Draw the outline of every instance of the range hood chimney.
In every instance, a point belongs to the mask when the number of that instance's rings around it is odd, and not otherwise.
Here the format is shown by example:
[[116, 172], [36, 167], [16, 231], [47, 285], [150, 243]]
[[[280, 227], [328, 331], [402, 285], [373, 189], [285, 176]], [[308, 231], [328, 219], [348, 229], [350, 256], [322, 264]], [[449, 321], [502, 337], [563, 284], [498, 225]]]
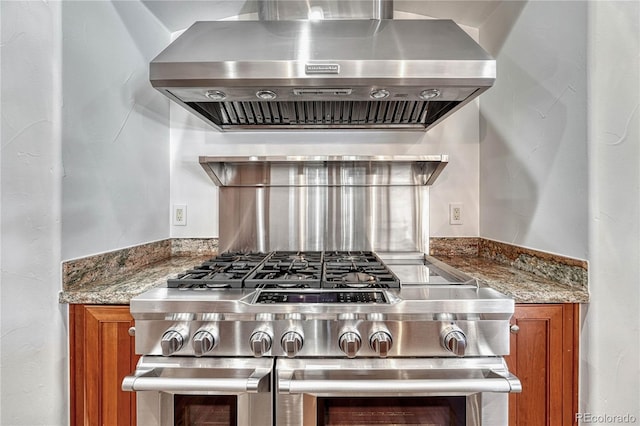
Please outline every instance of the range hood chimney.
[[492, 86], [495, 79], [495, 60], [451, 20], [393, 20], [393, 1], [383, 0], [368, 1], [324, 0], [269, 0], [259, 3], [258, 21], [197, 21], [150, 63], [150, 81], [155, 88], [220, 131], [346, 129], [427, 130]]
[[370, 20], [393, 19], [393, 0], [308, 0], [304, 1], [286, 0], [263, 0], [258, 3], [258, 16], [261, 21], [284, 20], [326, 20], [347, 19], [351, 20], [360, 19]]

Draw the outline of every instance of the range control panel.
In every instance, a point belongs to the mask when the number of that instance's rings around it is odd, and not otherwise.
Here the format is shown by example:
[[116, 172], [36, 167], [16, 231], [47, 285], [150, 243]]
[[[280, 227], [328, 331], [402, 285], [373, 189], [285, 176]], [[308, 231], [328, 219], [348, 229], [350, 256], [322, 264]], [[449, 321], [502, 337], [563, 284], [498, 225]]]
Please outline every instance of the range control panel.
[[332, 291], [310, 292], [299, 292], [261, 291], [254, 303], [259, 304], [275, 304], [298, 303], [322, 303], [333, 304], [337, 303], [342, 304], [385, 304], [389, 303], [383, 292], [379, 291]]

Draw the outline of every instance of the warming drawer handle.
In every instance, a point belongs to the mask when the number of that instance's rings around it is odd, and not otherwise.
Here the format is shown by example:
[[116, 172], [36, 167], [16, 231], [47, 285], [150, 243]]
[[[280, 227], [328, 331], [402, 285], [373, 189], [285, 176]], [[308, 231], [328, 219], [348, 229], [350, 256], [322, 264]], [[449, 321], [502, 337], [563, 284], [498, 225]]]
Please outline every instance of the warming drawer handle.
[[140, 369], [135, 371], [133, 375], [127, 376], [123, 379], [122, 386], [122, 391], [150, 391], [173, 392], [205, 392], [210, 391], [232, 393], [255, 393], [269, 391], [269, 374], [272, 370], [264, 369], [256, 369], [249, 377], [241, 378], [194, 378], [172, 377], [158, 377], [156, 369]]
[[284, 393], [299, 394], [299, 393], [345, 395], [356, 393], [363, 396], [394, 393], [476, 393], [481, 392], [504, 393], [514, 393], [521, 392], [522, 388], [519, 379], [510, 374], [508, 376], [495, 378], [477, 379], [417, 379], [395, 380], [285, 380], [279, 378], [279, 392]]

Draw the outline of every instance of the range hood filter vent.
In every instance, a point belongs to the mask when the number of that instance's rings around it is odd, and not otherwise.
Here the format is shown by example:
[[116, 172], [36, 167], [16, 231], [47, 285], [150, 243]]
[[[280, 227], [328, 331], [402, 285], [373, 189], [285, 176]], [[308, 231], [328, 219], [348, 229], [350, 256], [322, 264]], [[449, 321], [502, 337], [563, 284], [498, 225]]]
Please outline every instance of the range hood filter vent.
[[246, 101], [232, 102], [224, 101], [222, 102], [189, 102], [187, 105], [220, 128], [234, 127], [239, 128], [256, 128], [260, 126], [273, 127], [271, 126], [315, 128], [363, 128], [388, 126], [424, 129], [435, 122], [460, 102], [454, 101], [380, 101], [376, 102], [356, 101], [319, 101], [297, 102], [271, 101]]

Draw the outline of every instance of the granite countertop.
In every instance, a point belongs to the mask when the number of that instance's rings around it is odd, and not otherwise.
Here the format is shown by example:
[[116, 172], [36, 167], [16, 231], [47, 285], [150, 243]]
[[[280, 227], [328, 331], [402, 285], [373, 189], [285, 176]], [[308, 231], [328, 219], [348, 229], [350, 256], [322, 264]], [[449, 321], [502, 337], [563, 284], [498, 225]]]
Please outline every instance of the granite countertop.
[[[587, 303], [590, 296], [586, 287], [562, 283], [485, 258], [474, 256], [434, 256], [440, 260], [480, 281], [484, 284], [514, 298], [517, 303]], [[165, 286], [168, 278], [201, 263], [212, 256], [199, 254], [190, 256], [174, 256], [138, 268], [120, 276], [116, 275], [74, 288], [68, 288], [60, 292], [59, 302], [73, 304], [129, 304], [130, 299], [154, 287]]]
[[210, 258], [211, 255], [204, 256], [200, 255], [190, 256], [175, 256], [146, 265], [142, 266], [136, 271], [129, 272], [120, 276], [116, 275], [74, 288], [68, 288], [59, 293], [59, 303], [78, 304], [130, 304], [130, 299], [150, 289], [166, 285], [167, 279], [175, 276], [179, 273], [195, 266]]
[[436, 256], [436, 258], [478, 280], [483, 284], [514, 298], [517, 303], [589, 303], [589, 294], [586, 286], [567, 284], [537, 275], [531, 272], [523, 271], [512, 266], [500, 263], [486, 258], [470, 256]]

